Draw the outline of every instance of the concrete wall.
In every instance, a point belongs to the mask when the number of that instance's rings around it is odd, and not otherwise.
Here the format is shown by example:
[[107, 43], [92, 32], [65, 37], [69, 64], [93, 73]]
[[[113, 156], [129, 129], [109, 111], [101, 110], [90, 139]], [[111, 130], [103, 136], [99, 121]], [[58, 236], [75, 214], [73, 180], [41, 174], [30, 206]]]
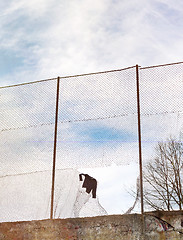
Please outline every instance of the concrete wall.
[[25, 222], [3, 223], [0, 224], [0, 240], [62, 240], [60, 239], [69, 240], [114, 240], [122, 239], [125, 240], [138, 240], [144, 239], [151, 240], [172, 239], [170, 240], [179, 239], [183, 239], [183, 218], [183, 213], [182, 211], [167, 213], [169, 212], [153, 212], [145, 214], [144, 223], [145, 235], [142, 235], [143, 227], [143, 220], [141, 216], [137, 214], [123, 215], [117, 215], [97, 217], [87, 218], [64, 219], [48, 220]]
[[183, 239], [183, 211], [179, 211], [163, 212], [159, 211], [157, 212], [150, 212], [145, 214], [145, 233], [146, 239], [159, 239], [159, 240], [163, 239], [172, 240]]

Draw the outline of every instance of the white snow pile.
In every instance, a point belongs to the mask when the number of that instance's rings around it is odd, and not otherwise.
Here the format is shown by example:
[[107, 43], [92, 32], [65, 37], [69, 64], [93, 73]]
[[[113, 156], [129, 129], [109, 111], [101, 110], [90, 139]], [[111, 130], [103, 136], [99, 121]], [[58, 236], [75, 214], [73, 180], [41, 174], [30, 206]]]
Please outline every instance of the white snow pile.
[[[50, 171], [44, 171], [42, 172], [37, 172], [24, 174], [4, 176], [0, 176], [0, 187], [1, 191], [0, 198], [0, 222], [4, 222], [23, 221], [47, 219], [50, 218], [51, 188], [51, 181], [52, 177]], [[56, 170], [54, 204], [54, 218], [86, 217], [106, 215], [107, 213], [103, 207], [99, 203], [98, 197], [92, 199], [92, 195], [86, 192], [86, 188], [82, 188], [83, 182], [79, 181], [79, 171], [72, 169], [63, 169], [61, 170]]]

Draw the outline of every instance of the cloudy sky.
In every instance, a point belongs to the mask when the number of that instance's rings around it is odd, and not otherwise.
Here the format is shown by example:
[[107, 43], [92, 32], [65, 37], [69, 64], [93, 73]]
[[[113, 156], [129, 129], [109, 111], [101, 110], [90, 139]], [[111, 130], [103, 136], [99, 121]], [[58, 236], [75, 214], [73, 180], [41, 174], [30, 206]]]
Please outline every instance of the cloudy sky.
[[182, 30], [183, 20], [183, 4], [181, 0], [177, 0], [176, 3], [169, 0], [132, 0], [79, 0], [71, 0], [67, 1], [59, 0], [34, 0], [30, 1], [20, 0], [8, 1], [2, 0], [0, 4], [0, 70], [1, 86], [5, 85], [60, 76], [71, 75], [115, 69], [120, 69], [127, 66], [132, 66], [136, 64], [143, 66], [182, 61], [183, 50], [182, 45], [183, 34]]
[[[26, 82], [63, 76], [125, 68], [136, 64], [147, 66], [175, 62], [182, 62], [183, 50], [182, 46], [183, 34], [183, 2], [179, 0], [175, 3], [169, 0], [141, 0], [137, 1], [127, 0], [77, 0], [59, 1], [55, 0], [9, 1], [2, 0], [0, 4], [1, 11], [0, 16], [0, 86], [4, 86]], [[124, 71], [84, 77], [62, 79], [60, 94], [60, 101], [58, 135], [57, 168], [75, 167], [79, 169], [86, 168], [89, 162], [90, 167], [105, 167], [87, 171], [100, 181], [99, 194], [103, 204], [110, 213], [123, 213], [133, 204], [134, 198], [130, 197], [129, 192], [131, 188], [135, 189], [138, 172], [138, 159], [136, 101], [135, 68]], [[0, 89], [1, 109], [1, 147], [3, 154], [1, 175], [50, 169], [52, 162], [56, 81], [50, 81], [38, 85], [37, 83], [20, 87]], [[178, 134], [182, 128], [182, 81], [183, 74], [182, 67], [172, 67], [153, 71], [145, 69], [141, 71], [142, 126], [143, 154], [146, 158], [150, 157], [154, 149], [154, 145], [158, 140], [165, 139], [171, 134]]]

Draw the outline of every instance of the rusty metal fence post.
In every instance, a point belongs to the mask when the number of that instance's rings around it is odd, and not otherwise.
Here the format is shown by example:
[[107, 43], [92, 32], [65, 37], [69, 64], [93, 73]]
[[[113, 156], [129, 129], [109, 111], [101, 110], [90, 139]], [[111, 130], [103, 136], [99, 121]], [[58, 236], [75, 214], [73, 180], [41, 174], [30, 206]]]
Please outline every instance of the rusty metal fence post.
[[53, 219], [53, 215], [54, 199], [55, 182], [55, 174], [56, 160], [56, 156], [57, 140], [57, 133], [58, 119], [58, 115], [59, 99], [59, 89], [60, 81], [60, 77], [58, 77], [57, 80], [57, 88], [56, 101], [55, 118], [55, 126], [54, 137], [54, 141], [53, 158], [53, 163], [52, 176], [52, 180], [51, 197], [51, 204], [50, 219]]
[[140, 190], [141, 208], [141, 221], [142, 225], [141, 232], [141, 239], [144, 240], [146, 239], [145, 234], [145, 226], [144, 209], [143, 192], [143, 179], [142, 162], [142, 149], [141, 132], [141, 119], [140, 102], [140, 94], [139, 77], [139, 67], [140, 66], [136, 65], [136, 80], [137, 98], [137, 109], [138, 127], [138, 139], [139, 157], [139, 162], [140, 180]]
[[142, 153], [141, 136], [141, 121], [140, 104], [140, 96], [139, 79], [139, 67], [140, 66], [136, 65], [136, 79], [137, 95], [137, 108], [138, 124], [138, 135], [139, 151], [139, 162], [140, 178], [140, 189], [141, 205], [141, 213], [143, 216], [144, 212], [143, 195], [143, 181], [142, 164]]

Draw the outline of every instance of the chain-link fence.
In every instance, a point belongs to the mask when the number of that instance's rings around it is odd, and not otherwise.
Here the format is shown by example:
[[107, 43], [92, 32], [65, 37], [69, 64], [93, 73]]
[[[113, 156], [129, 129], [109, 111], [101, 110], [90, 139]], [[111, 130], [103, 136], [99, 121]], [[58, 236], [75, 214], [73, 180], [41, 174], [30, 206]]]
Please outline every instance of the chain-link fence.
[[[141, 68], [140, 71], [140, 85], [141, 107], [142, 146], [144, 181], [144, 192], [145, 210], [153, 209], [168, 210], [176, 210], [181, 208], [176, 207], [174, 202], [182, 202], [182, 196], [178, 201], [177, 197], [182, 195], [182, 189], [181, 184], [175, 183], [183, 180], [182, 171], [183, 158], [181, 149], [183, 124], [182, 125], [183, 115], [183, 63], [178, 63], [176, 64], [170, 64], [158, 66]], [[173, 141], [174, 146], [170, 145], [171, 141]], [[177, 148], [179, 145], [179, 151]]]
[[181, 104], [183, 99], [181, 94], [183, 75], [183, 63], [144, 68], [136, 66], [124, 69], [105, 72], [58, 78], [0, 88], [1, 113], [0, 128], [1, 159], [0, 182], [1, 189], [0, 206], [0, 221], [10, 221], [42, 219], [53, 217], [57, 218], [76, 217], [123, 213], [132, 211], [141, 212], [139, 192], [139, 139], [138, 127], [140, 123], [138, 118], [137, 99], [138, 92], [137, 81], [137, 74], [139, 72], [142, 140], [142, 159], [145, 163], [154, 155], [154, 148], [158, 141], [164, 140], [171, 134], [176, 135], [181, 134]]
[[[55, 80], [45, 81], [46, 82], [28, 84], [2, 88], [0, 90], [0, 94], [1, 104], [0, 108], [1, 114], [0, 138], [1, 160], [1, 175], [0, 179], [1, 193], [0, 208], [1, 220], [6, 221], [14, 220], [14, 221], [49, 217], [50, 200], [51, 176], [53, 144], [54, 124], [54, 114], [56, 90], [56, 84]], [[45, 195], [44, 199], [40, 198]]]

